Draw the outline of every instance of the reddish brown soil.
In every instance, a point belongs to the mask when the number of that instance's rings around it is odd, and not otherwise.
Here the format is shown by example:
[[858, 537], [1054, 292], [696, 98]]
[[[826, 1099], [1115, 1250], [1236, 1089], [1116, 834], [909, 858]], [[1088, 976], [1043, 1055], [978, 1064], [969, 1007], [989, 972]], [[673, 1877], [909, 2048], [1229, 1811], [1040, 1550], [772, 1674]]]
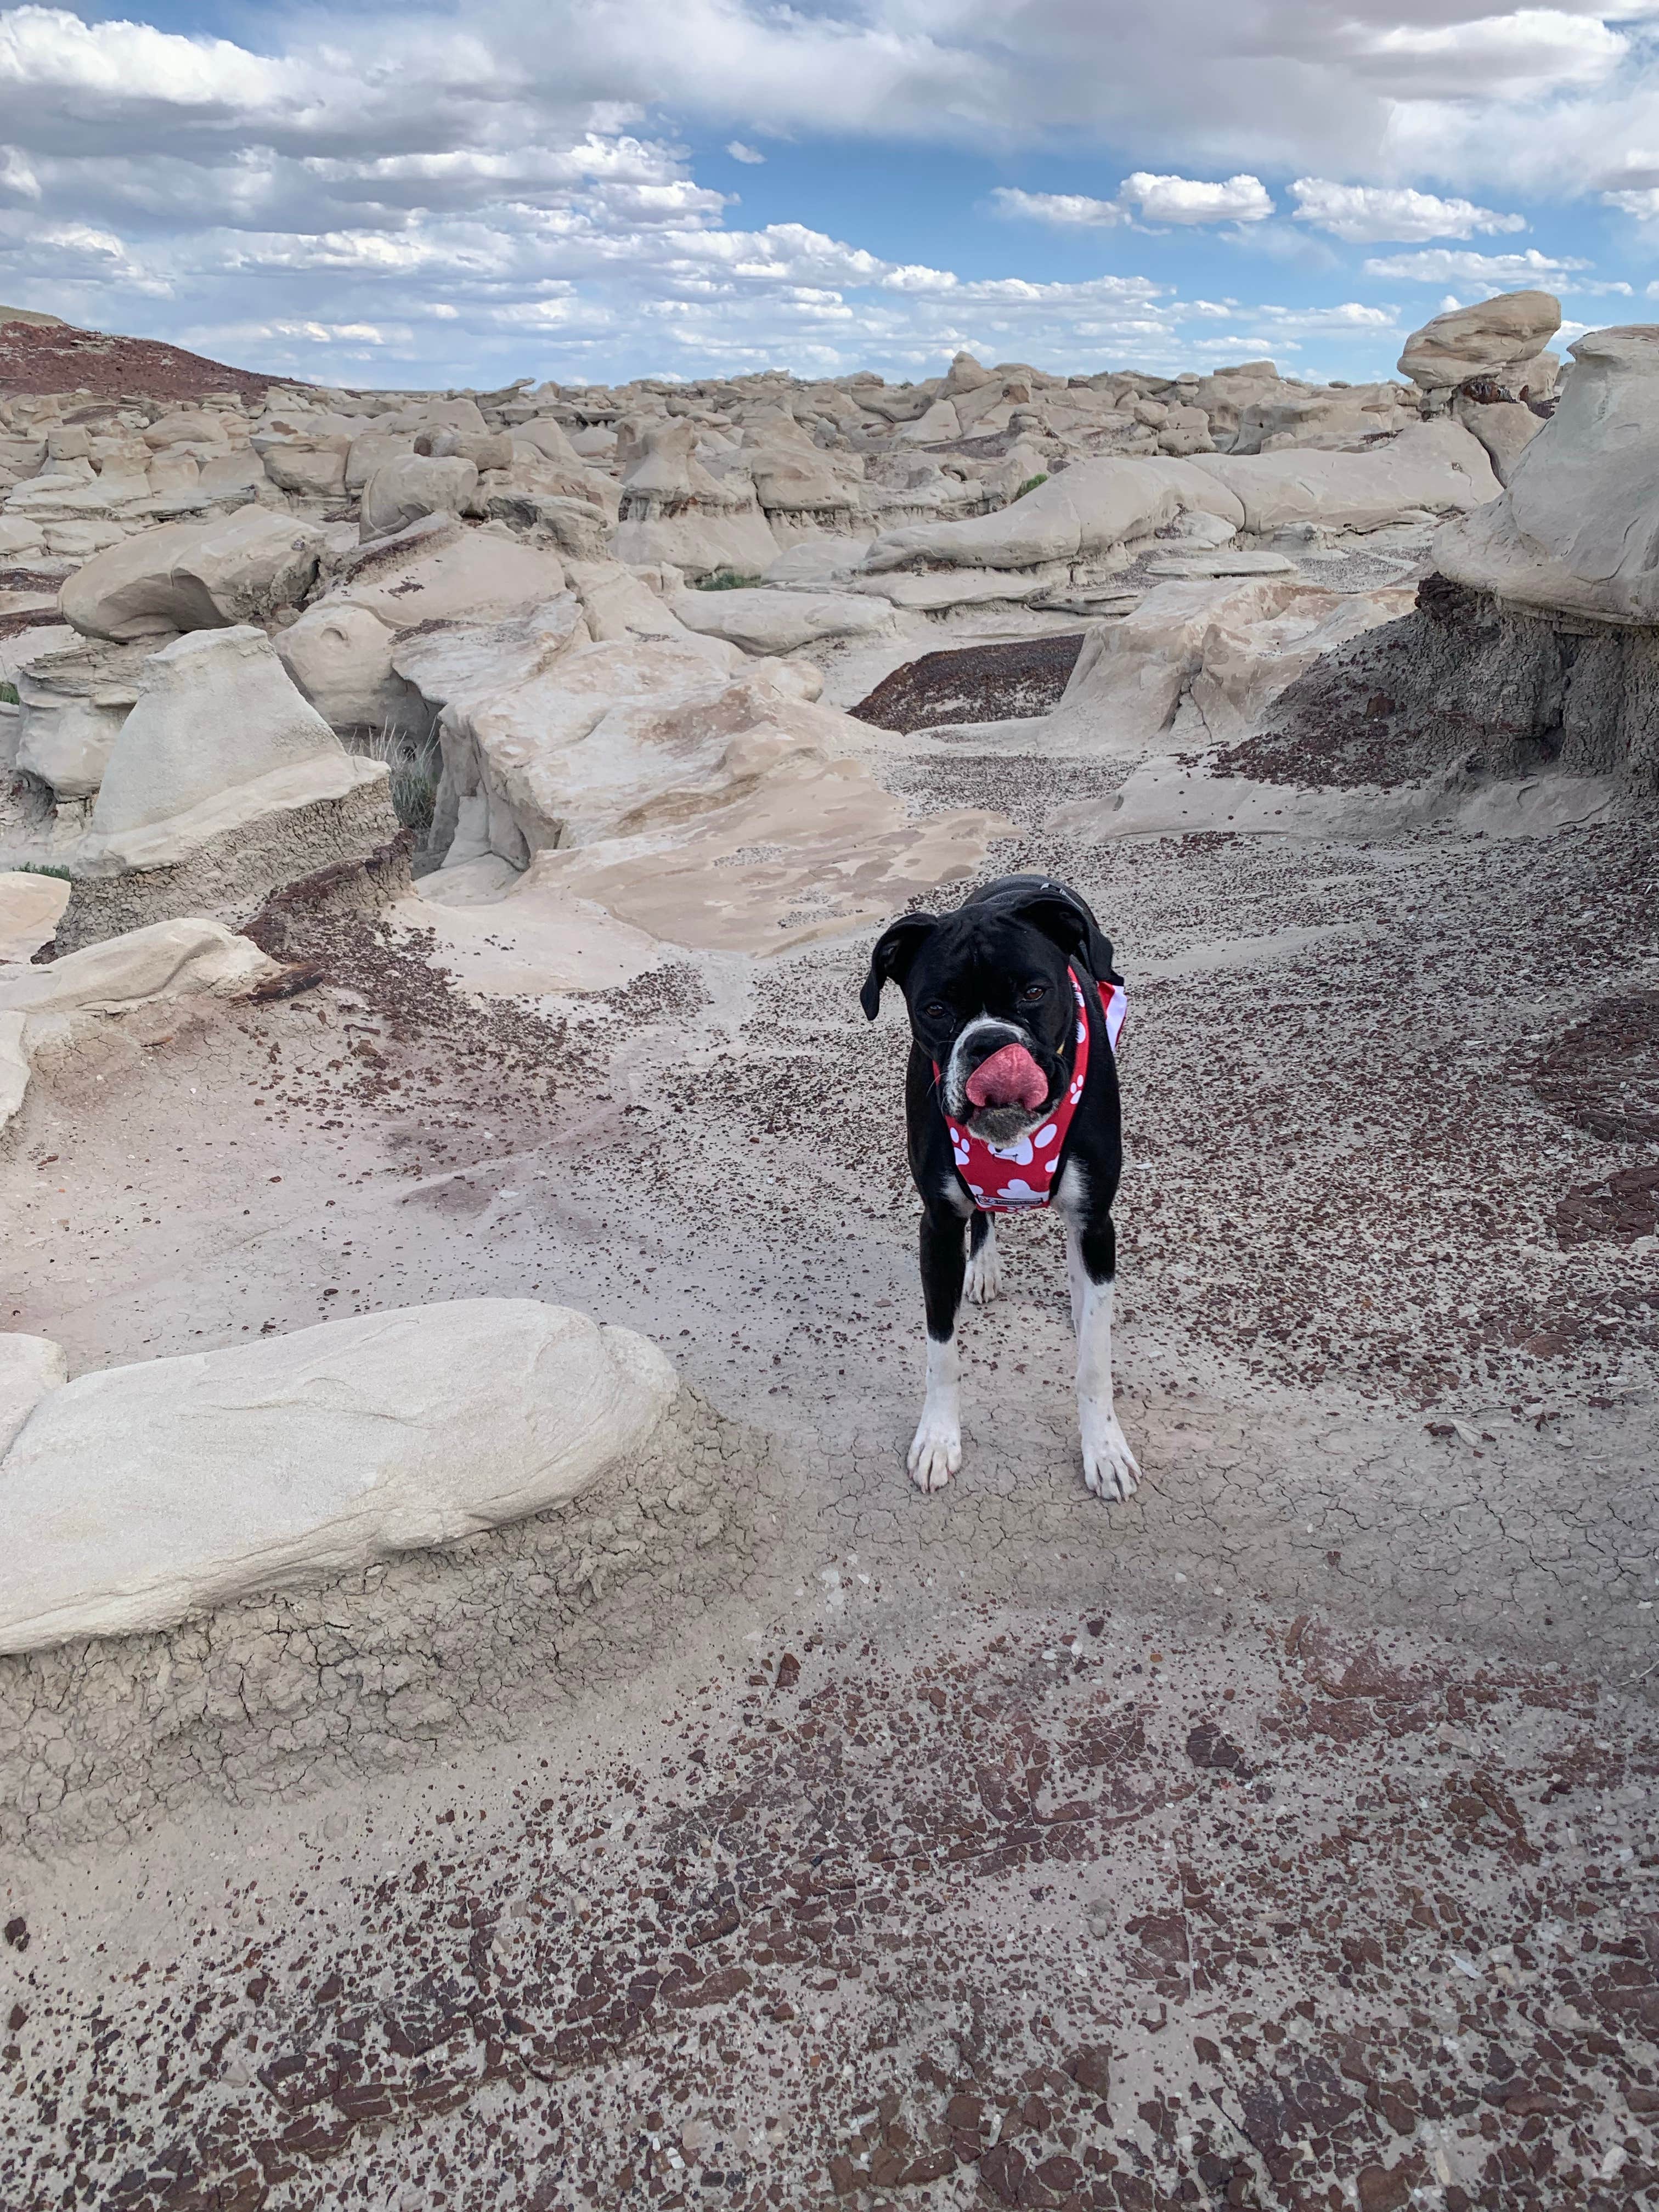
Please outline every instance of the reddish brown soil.
[[897, 669], [849, 711], [860, 720], [903, 734], [955, 722], [1024, 718], [1047, 714], [1059, 703], [1081, 649], [1083, 636], [1079, 632], [928, 653]]
[[103, 333], [63, 324], [43, 325], [9, 320], [0, 324], [0, 392], [43, 393], [86, 391], [106, 398], [128, 395], [186, 401], [223, 392], [261, 400], [270, 385], [296, 381], [227, 366], [166, 343]]

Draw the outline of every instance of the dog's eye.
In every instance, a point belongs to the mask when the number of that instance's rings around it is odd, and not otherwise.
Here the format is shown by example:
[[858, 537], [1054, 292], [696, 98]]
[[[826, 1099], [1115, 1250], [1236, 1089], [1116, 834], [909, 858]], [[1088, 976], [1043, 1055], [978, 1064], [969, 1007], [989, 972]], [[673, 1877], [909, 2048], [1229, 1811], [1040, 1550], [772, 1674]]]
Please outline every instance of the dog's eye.
[[1036, 1005], [1047, 996], [1048, 986], [1042, 981], [1034, 981], [1024, 987], [1020, 994], [1020, 1003], [1026, 1005]]
[[945, 1003], [937, 1000], [927, 1003], [922, 1009], [924, 1018], [932, 1021], [942, 1021], [948, 1018], [950, 1010]]

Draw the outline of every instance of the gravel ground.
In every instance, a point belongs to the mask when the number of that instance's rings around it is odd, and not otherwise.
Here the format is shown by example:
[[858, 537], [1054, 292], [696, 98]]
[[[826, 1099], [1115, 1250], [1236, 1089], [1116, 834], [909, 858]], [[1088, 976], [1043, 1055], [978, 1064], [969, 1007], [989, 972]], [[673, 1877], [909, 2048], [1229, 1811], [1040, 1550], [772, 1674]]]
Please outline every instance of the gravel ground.
[[[745, 1445], [689, 1602], [676, 1561], [586, 1608], [583, 1665], [548, 1664], [507, 1717], [391, 1730], [335, 1688], [346, 1752], [306, 1698], [269, 1717], [238, 1695], [236, 1624], [222, 1618], [157, 1640], [152, 1723], [167, 1745], [143, 1819], [120, 1816], [85, 1778], [41, 1811], [4, 1875], [10, 2101], [0, 2202], [175, 2212], [710, 2203], [878, 2206], [1638, 2207], [1654, 2200], [1659, 2008], [1653, 1445], [1659, 1316], [1650, 1237], [1656, 1088], [1654, 855], [1645, 822], [1509, 844], [1438, 830], [1386, 845], [1209, 836], [1064, 848], [1041, 825], [1094, 767], [913, 750], [894, 738], [883, 771], [911, 804], [998, 803], [1021, 827], [991, 862], [1069, 875], [1097, 906], [1129, 981], [1119, 1376], [1142, 1492], [1108, 1511], [1083, 1492], [1073, 1427], [1063, 1271], [1052, 1223], [1012, 1227], [1004, 1298], [965, 1327], [965, 1468], [942, 1498], [921, 1499], [902, 1474], [921, 1364], [897, 1009], [858, 1017], [864, 945], [824, 945], [773, 963], [701, 957], [586, 1001], [473, 1000], [436, 974], [421, 932], [354, 916], [315, 923], [316, 986], [288, 1000], [133, 1024], [43, 1073], [1, 1169], [10, 1325], [58, 1336], [76, 1370], [433, 1297], [537, 1293], [648, 1330]], [[233, 1687], [204, 1703], [204, 1653]]]

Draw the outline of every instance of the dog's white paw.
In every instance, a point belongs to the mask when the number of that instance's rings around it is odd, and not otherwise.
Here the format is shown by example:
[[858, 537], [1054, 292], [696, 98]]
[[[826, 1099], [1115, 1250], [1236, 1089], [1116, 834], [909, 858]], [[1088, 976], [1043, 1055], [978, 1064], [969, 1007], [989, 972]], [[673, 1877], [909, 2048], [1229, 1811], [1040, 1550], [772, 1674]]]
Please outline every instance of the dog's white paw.
[[976, 1253], [971, 1254], [967, 1262], [964, 1281], [965, 1297], [973, 1304], [985, 1305], [1001, 1294], [1002, 1285], [1000, 1262], [995, 1237], [994, 1233], [986, 1238]]
[[962, 1449], [958, 1425], [924, 1409], [906, 1461], [912, 1481], [925, 1493], [942, 1490], [962, 1465]]
[[1085, 1483], [1091, 1492], [1109, 1503], [1127, 1500], [1139, 1487], [1139, 1468], [1114, 1413], [1103, 1413], [1082, 1408], [1082, 1438]]

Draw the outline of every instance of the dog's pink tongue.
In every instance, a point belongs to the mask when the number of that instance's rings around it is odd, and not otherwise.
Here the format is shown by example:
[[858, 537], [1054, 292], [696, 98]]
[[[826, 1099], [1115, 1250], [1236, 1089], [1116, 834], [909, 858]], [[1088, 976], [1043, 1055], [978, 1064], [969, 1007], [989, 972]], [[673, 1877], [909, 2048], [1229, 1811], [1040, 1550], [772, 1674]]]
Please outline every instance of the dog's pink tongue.
[[981, 1108], [1018, 1105], [1034, 1111], [1043, 1104], [1048, 1094], [1048, 1082], [1030, 1052], [1017, 1043], [1008, 1043], [982, 1062], [968, 1080], [965, 1095], [973, 1104]]

